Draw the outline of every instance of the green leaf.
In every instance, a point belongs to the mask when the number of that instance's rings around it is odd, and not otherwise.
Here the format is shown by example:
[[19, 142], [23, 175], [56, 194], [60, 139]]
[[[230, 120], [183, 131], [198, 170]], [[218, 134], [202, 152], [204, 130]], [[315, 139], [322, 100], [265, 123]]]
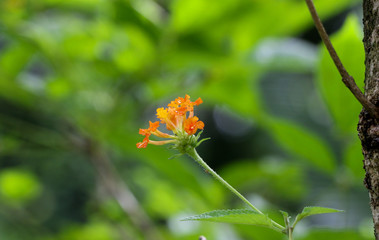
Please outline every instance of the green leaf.
[[[224, 1], [219, 1], [213, 0], [209, 1], [195, 0], [188, 1], [184, 0], [177, 0], [179, 1], [174, 1], [171, 7], [172, 11], [172, 24], [175, 30], [179, 32], [186, 32], [200, 29], [208, 26], [216, 21], [219, 21], [224, 16], [238, 5], [238, 2], [230, 0]], [[201, 18], [196, 17], [196, 13], [200, 12], [203, 14]]]
[[[256, 78], [257, 74], [256, 70], [253, 66], [248, 68], [240, 63], [241, 62], [234, 63], [230, 60], [220, 61], [211, 66], [209, 82], [208, 80], [198, 92], [199, 95], [207, 96], [208, 102], [221, 103], [225, 104], [236, 112], [241, 114], [242, 116], [251, 115], [258, 118], [263, 111], [261, 107], [261, 102], [257, 91], [258, 87], [256, 86], [258, 82]], [[235, 93], [234, 92], [239, 94], [233, 94], [232, 98], [230, 93]]]
[[24, 203], [37, 197], [41, 192], [42, 188], [37, 178], [30, 172], [24, 170], [18, 169], [7, 169], [0, 172], [0, 198], [11, 204], [15, 204]]
[[301, 213], [297, 215], [293, 227], [301, 220], [306, 217], [313, 215], [329, 213], [332, 213], [343, 212], [343, 210], [333, 209], [334, 208], [329, 208], [314, 206], [308, 206], [310, 207], [305, 207]]
[[152, 63], [153, 59], [155, 58], [154, 54], [154, 47], [152, 42], [146, 33], [139, 28], [135, 27], [127, 26], [124, 32], [120, 31], [114, 40], [114, 44], [117, 49], [113, 58], [117, 66], [122, 70], [127, 72], [131, 72], [143, 69], [146, 69], [147, 66]]
[[335, 163], [334, 158], [331, 152], [326, 143], [322, 141], [319, 137], [293, 123], [275, 119], [268, 122], [268, 129], [274, 136], [280, 145], [289, 151], [299, 156], [310, 163], [314, 166], [323, 171], [329, 173], [333, 172], [335, 168]]
[[2, 50], [2, 53], [0, 57], [0, 66], [2, 66], [0, 70], [1, 75], [6, 79], [10, 79], [7, 81], [13, 82], [13, 80], [22, 70], [30, 60], [34, 52], [33, 48], [25, 44], [21, 44], [15, 43]]
[[271, 228], [277, 230], [272, 223], [272, 220], [268, 216], [264, 215], [252, 210], [242, 209], [235, 209], [231, 210], [217, 210], [190, 217], [184, 219], [181, 221], [202, 221], [217, 222], [237, 224], [242, 224], [253, 225]]
[[[317, 78], [319, 86], [332, 116], [335, 122], [335, 125], [341, 133], [348, 134], [352, 133], [355, 134], [359, 114], [362, 107], [343, 83], [340, 75], [325, 47], [322, 47], [318, 69]], [[364, 74], [365, 69], [364, 64], [364, 50], [362, 40], [362, 30], [358, 18], [354, 16], [347, 17], [347, 19], [342, 29], [330, 38], [337, 52], [349, 74], [353, 76], [358, 86], [362, 88], [363, 84]]]
[[[219, 172], [231, 185], [243, 192], [246, 191], [251, 191], [264, 196], [269, 202], [279, 198], [284, 202], [288, 201], [295, 202], [300, 204], [300, 200], [306, 195], [307, 189], [306, 181], [301, 180], [305, 178], [303, 170], [299, 165], [281, 158], [267, 157], [258, 160], [254, 159], [236, 159]], [[261, 187], [265, 185], [265, 189]], [[288, 186], [292, 186], [289, 189]]]
[[[364, 177], [365, 172], [362, 166], [363, 166], [362, 159], [364, 158], [362, 152], [362, 146], [360, 141], [359, 138], [355, 138], [354, 140], [346, 145], [345, 148], [343, 155], [343, 158], [345, 166], [349, 169], [350, 173], [358, 180], [359, 179], [363, 179]], [[360, 185], [360, 180], [359, 183]]]
[[287, 212], [280, 210], [280, 212], [284, 218], [288, 218], [289, 216], [289, 214]]

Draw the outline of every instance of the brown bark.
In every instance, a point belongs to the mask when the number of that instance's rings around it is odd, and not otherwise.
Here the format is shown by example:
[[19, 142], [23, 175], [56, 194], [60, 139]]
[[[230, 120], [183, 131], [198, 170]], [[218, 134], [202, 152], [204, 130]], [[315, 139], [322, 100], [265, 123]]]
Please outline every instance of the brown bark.
[[[363, 109], [360, 115], [360, 118], [358, 126], [359, 135], [362, 145], [362, 150], [364, 157], [364, 168], [366, 173], [364, 183], [369, 192], [370, 202], [373, 218], [375, 234], [376, 240], [379, 240], [379, 128], [378, 121], [373, 118]], [[365, 64], [366, 69], [365, 78], [365, 94], [368, 100], [378, 107], [379, 105], [379, 0], [363, 0], [363, 10], [364, 14], [363, 18], [364, 30], [364, 44], [366, 57]]]

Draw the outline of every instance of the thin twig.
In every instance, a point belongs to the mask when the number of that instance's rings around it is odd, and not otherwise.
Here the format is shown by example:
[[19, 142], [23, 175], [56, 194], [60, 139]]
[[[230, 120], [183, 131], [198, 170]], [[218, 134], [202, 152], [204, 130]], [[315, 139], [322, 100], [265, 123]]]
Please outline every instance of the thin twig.
[[371, 116], [379, 120], [379, 109], [372, 103], [367, 99], [356, 84], [354, 79], [346, 70], [337, 54], [323, 25], [318, 15], [312, 0], [305, 0], [306, 2], [314, 22], [322, 40], [323, 41], [341, 76], [343, 82], [365, 109], [369, 112]]

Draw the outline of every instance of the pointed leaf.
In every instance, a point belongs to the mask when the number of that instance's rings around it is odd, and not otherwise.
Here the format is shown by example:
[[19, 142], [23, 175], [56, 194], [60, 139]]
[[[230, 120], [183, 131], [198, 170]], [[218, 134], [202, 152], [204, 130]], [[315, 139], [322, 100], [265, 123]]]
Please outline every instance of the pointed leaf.
[[287, 212], [280, 210], [280, 212], [284, 218], [288, 218], [289, 216], [289, 214]]
[[327, 208], [315, 206], [311, 206], [309, 207], [305, 207], [301, 213], [297, 215], [294, 225], [294, 227], [297, 223], [298, 222], [304, 218], [312, 215], [330, 213], [343, 212], [343, 210], [334, 209], [330, 208]]
[[268, 130], [272, 133], [274, 137], [283, 148], [297, 155], [307, 162], [318, 168], [318, 169], [330, 174], [334, 172], [335, 166], [335, 160], [330, 148], [320, 137], [304, 128], [292, 122], [287, 121], [278, 119], [271, 119], [271, 121], [268, 121], [264, 124], [268, 124]]
[[281, 215], [282, 214], [286, 228], [287, 230], [290, 225], [290, 218], [291, 218], [287, 212], [283, 211], [280, 210]]
[[184, 219], [181, 221], [202, 221], [219, 222], [237, 224], [244, 224], [261, 226], [276, 229], [273, 225], [271, 220], [268, 216], [264, 215], [252, 210], [242, 209], [234, 209], [232, 210], [217, 210], [190, 217]]

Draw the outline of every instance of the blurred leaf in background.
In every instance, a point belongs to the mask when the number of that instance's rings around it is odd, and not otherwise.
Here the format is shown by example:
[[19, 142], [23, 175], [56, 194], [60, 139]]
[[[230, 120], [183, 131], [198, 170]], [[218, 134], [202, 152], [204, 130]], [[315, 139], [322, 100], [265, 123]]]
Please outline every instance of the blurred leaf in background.
[[38, 197], [41, 191], [41, 187], [36, 177], [32, 173], [20, 170], [14, 169], [8, 169], [0, 172], [0, 189], [3, 200], [11, 204], [15, 203], [21, 204], [33, 199], [34, 198]]

